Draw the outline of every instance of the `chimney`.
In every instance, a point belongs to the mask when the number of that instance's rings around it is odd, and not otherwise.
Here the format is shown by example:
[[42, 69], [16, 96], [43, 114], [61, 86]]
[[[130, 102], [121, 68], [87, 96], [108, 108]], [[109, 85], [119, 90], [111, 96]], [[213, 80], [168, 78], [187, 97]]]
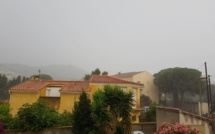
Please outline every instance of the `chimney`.
[[40, 76], [39, 75], [35, 75], [34, 78], [34, 80], [38, 81], [39, 79], [40, 81]]

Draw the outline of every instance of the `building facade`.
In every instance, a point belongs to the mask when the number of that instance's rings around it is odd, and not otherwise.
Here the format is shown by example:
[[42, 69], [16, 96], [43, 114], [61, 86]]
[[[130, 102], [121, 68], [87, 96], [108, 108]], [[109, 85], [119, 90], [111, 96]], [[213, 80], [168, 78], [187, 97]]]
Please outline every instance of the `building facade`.
[[133, 72], [123, 73], [119, 73], [115, 75], [112, 76], [114, 77], [130, 81], [138, 83], [144, 84], [144, 90], [140, 91], [142, 92], [140, 93], [150, 97], [151, 100], [157, 103], [159, 103], [159, 92], [158, 88], [154, 83], [154, 76], [149, 73], [146, 71], [143, 71], [139, 72]]
[[31, 104], [35, 102], [39, 99], [43, 100], [47, 102], [48, 102], [49, 106], [55, 108], [59, 113], [63, 113], [65, 111], [71, 112], [73, 111], [74, 103], [78, 101], [79, 101], [79, 97], [83, 90], [87, 93], [90, 99], [92, 99], [93, 94], [99, 89], [103, 90], [104, 86], [104, 85], [108, 85], [117, 86], [119, 87], [126, 92], [129, 91], [133, 91], [134, 95], [133, 99], [135, 100], [132, 113], [131, 112], [133, 122], [139, 122], [139, 118], [138, 117], [142, 109], [140, 107], [140, 91], [143, 90], [143, 84], [128, 81], [108, 76], [93, 75], [89, 81], [65, 81], [45, 80], [41, 80], [37, 79], [33, 80], [30, 80], [18, 85], [11, 88], [10, 91], [10, 103], [11, 113], [14, 117], [15, 116], [20, 108], [21, 108], [23, 104], [27, 103]]

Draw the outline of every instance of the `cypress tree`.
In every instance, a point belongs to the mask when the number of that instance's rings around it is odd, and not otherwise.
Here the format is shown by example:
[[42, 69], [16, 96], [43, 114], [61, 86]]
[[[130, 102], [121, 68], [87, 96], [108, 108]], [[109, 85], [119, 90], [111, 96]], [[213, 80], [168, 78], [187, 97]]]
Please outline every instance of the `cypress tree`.
[[73, 133], [76, 134], [89, 134], [89, 132], [93, 130], [94, 124], [94, 123], [91, 117], [91, 111], [90, 109], [91, 105], [90, 100], [87, 96], [86, 92], [82, 91], [82, 93], [79, 98], [79, 102], [75, 102], [74, 106], [73, 115], [73, 120], [72, 124], [73, 128]]

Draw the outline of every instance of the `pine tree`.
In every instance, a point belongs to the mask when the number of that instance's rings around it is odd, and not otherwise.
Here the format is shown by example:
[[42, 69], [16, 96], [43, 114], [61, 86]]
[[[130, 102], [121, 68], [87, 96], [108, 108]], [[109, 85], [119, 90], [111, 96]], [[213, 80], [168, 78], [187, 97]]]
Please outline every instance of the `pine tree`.
[[94, 123], [91, 117], [91, 113], [90, 106], [91, 108], [90, 100], [87, 96], [86, 92], [83, 91], [79, 98], [79, 102], [76, 102], [74, 106], [73, 115], [73, 124], [72, 122], [73, 129], [73, 133], [76, 134], [89, 134], [89, 132], [93, 130]]

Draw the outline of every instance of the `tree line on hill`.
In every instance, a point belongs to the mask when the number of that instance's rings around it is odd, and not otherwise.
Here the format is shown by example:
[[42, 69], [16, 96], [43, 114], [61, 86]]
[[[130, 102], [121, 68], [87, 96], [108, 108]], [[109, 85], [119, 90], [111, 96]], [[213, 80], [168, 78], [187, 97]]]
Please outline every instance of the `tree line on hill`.
[[4, 75], [1, 75], [0, 73], [0, 100], [8, 100], [9, 98], [9, 89], [14, 86], [26, 81], [27, 80], [29, 80], [29, 78], [25, 77], [17, 76], [17, 77], [10, 80]]
[[[26, 77], [24, 77], [18, 76], [12, 79], [8, 79], [5, 75], [0, 74], [0, 100], [9, 100], [9, 89], [12, 87], [22, 83], [30, 79], [32, 79], [37, 75], [32, 75], [30, 78]], [[40, 79], [45, 80], [52, 80], [52, 77], [50, 75], [44, 74], [39, 74]]]

